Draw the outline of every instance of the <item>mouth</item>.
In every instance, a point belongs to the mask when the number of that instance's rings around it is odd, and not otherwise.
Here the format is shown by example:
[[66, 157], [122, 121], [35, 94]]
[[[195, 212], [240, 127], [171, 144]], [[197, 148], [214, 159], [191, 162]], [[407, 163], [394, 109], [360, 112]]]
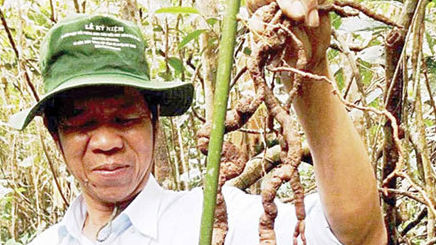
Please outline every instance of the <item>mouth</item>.
[[129, 165], [123, 164], [102, 164], [92, 169], [92, 173], [93, 172], [100, 175], [115, 175], [121, 173], [129, 168]]

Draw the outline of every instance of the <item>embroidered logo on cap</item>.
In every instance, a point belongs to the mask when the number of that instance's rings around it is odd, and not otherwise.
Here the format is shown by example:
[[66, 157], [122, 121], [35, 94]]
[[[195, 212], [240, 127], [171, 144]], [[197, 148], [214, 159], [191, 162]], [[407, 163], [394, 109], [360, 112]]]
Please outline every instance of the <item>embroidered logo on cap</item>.
[[108, 49], [116, 51], [121, 51], [122, 47], [135, 49], [137, 46], [133, 40], [140, 41], [140, 38], [132, 34], [124, 33], [124, 26], [117, 26], [97, 25], [92, 22], [84, 25], [84, 29], [77, 31], [64, 33], [61, 37], [61, 39], [65, 39], [75, 37], [78, 39], [73, 42], [73, 46], [94, 45], [94, 48], [103, 49]]

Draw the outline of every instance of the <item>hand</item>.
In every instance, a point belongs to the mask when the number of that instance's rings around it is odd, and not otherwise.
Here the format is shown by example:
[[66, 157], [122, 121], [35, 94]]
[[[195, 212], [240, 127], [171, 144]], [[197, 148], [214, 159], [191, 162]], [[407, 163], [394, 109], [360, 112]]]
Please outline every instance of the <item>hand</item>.
[[252, 14], [259, 8], [272, 2], [276, 1], [279, 6], [285, 15], [291, 19], [296, 21], [300, 21], [304, 19], [306, 25], [311, 27], [315, 27], [319, 25], [319, 18], [318, 11], [316, 11], [317, 5], [325, 2], [325, 0], [318, 0], [320, 1], [314, 0], [246, 0], [247, 7]]
[[[325, 3], [325, 0], [246, 0], [247, 6], [248, 8], [253, 14], [249, 22], [250, 29], [261, 36], [266, 27], [262, 18], [262, 9], [261, 7], [275, 1], [278, 5], [283, 13], [292, 21], [292, 26], [291, 31], [302, 41], [305, 51], [308, 63], [306, 69], [315, 72], [318, 65], [324, 61], [326, 57], [326, 51], [330, 44], [331, 25], [328, 13], [319, 13], [317, 9], [319, 4]], [[285, 57], [288, 64], [295, 66], [297, 58], [293, 42], [290, 41], [287, 47]], [[261, 38], [255, 38], [255, 42], [261, 40]]]

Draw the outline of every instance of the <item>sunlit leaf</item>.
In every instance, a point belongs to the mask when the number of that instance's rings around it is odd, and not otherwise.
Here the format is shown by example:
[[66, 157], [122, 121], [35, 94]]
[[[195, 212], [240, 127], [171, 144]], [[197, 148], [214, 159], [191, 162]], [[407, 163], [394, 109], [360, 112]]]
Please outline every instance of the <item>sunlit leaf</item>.
[[330, 12], [330, 17], [332, 25], [335, 29], [338, 29], [342, 23], [342, 18], [338, 15], [332, 12]]
[[168, 71], [169, 72], [160, 72], [159, 71], [158, 76], [162, 78], [166, 81], [170, 81], [174, 79], [173, 78], [172, 73]]
[[358, 59], [359, 68], [359, 72], [361, 77], [362, 82], [366, 85], [369, 85], [371, 82], [373, 75], [373, 74], [370, 68], [372, 67], [371, 63], [365, 61], [360, 59]]
[[213, 18], [208, 18], [206, 21], [208, 24], [212, 26], [218, 22], [218, 19], [216, 18], [211, 17]]
[[183, 47], [187, 44], [193, 40], [198, 38], [202, 33], [206, 31], [206, 29], [198, 29], [200, 30], [196, 30], [186, 35], [180, 43], [179, 42], [178, 49], [179, 49]]
[[200, 13], [196, 8], [192, 7], [182, 7], [178, 6], [180, 7], [166, 7], [159, 9], [154, 12], [157, 14], [163, 13], [176, 14], [200, 14]]
[[341, 68], [334, 74], [335, 78], [335, 79], [337, 83], [338, 89], [341, 90], [344, 88], [344, 80], [345, 80], [344, 78], [343, 69]]
[[169, 65], [175, 70], [176, 74], [180, 74], [183, 70], [183, 62], [178, 58], [174, 57], [170, 57], [168, 60]]

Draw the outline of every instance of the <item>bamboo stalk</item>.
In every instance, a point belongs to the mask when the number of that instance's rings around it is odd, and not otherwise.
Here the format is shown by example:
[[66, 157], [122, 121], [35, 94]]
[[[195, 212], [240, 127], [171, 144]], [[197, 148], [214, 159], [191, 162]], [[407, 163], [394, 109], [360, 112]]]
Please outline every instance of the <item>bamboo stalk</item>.
[[227, 104], [231, 70], [233, 63], [233, 54], [237, 24], [235, 15], [239, 12], [240, 0], [226, 0], [226, 12], [223, 20], [222, 35], [218, 58], [217, 81], [214, 102], [213, 122], [210, 137], [210, 141], [208, 149], [207, 165], [207, 169], [205, 177], [204, 196], [200, 240], [200, 245], [206, 245], [211, 244], [213, 228], [214, 214], [216, 203], [216, 198], [220, 159], [222, 147], [224, 131], [224, 126]]

